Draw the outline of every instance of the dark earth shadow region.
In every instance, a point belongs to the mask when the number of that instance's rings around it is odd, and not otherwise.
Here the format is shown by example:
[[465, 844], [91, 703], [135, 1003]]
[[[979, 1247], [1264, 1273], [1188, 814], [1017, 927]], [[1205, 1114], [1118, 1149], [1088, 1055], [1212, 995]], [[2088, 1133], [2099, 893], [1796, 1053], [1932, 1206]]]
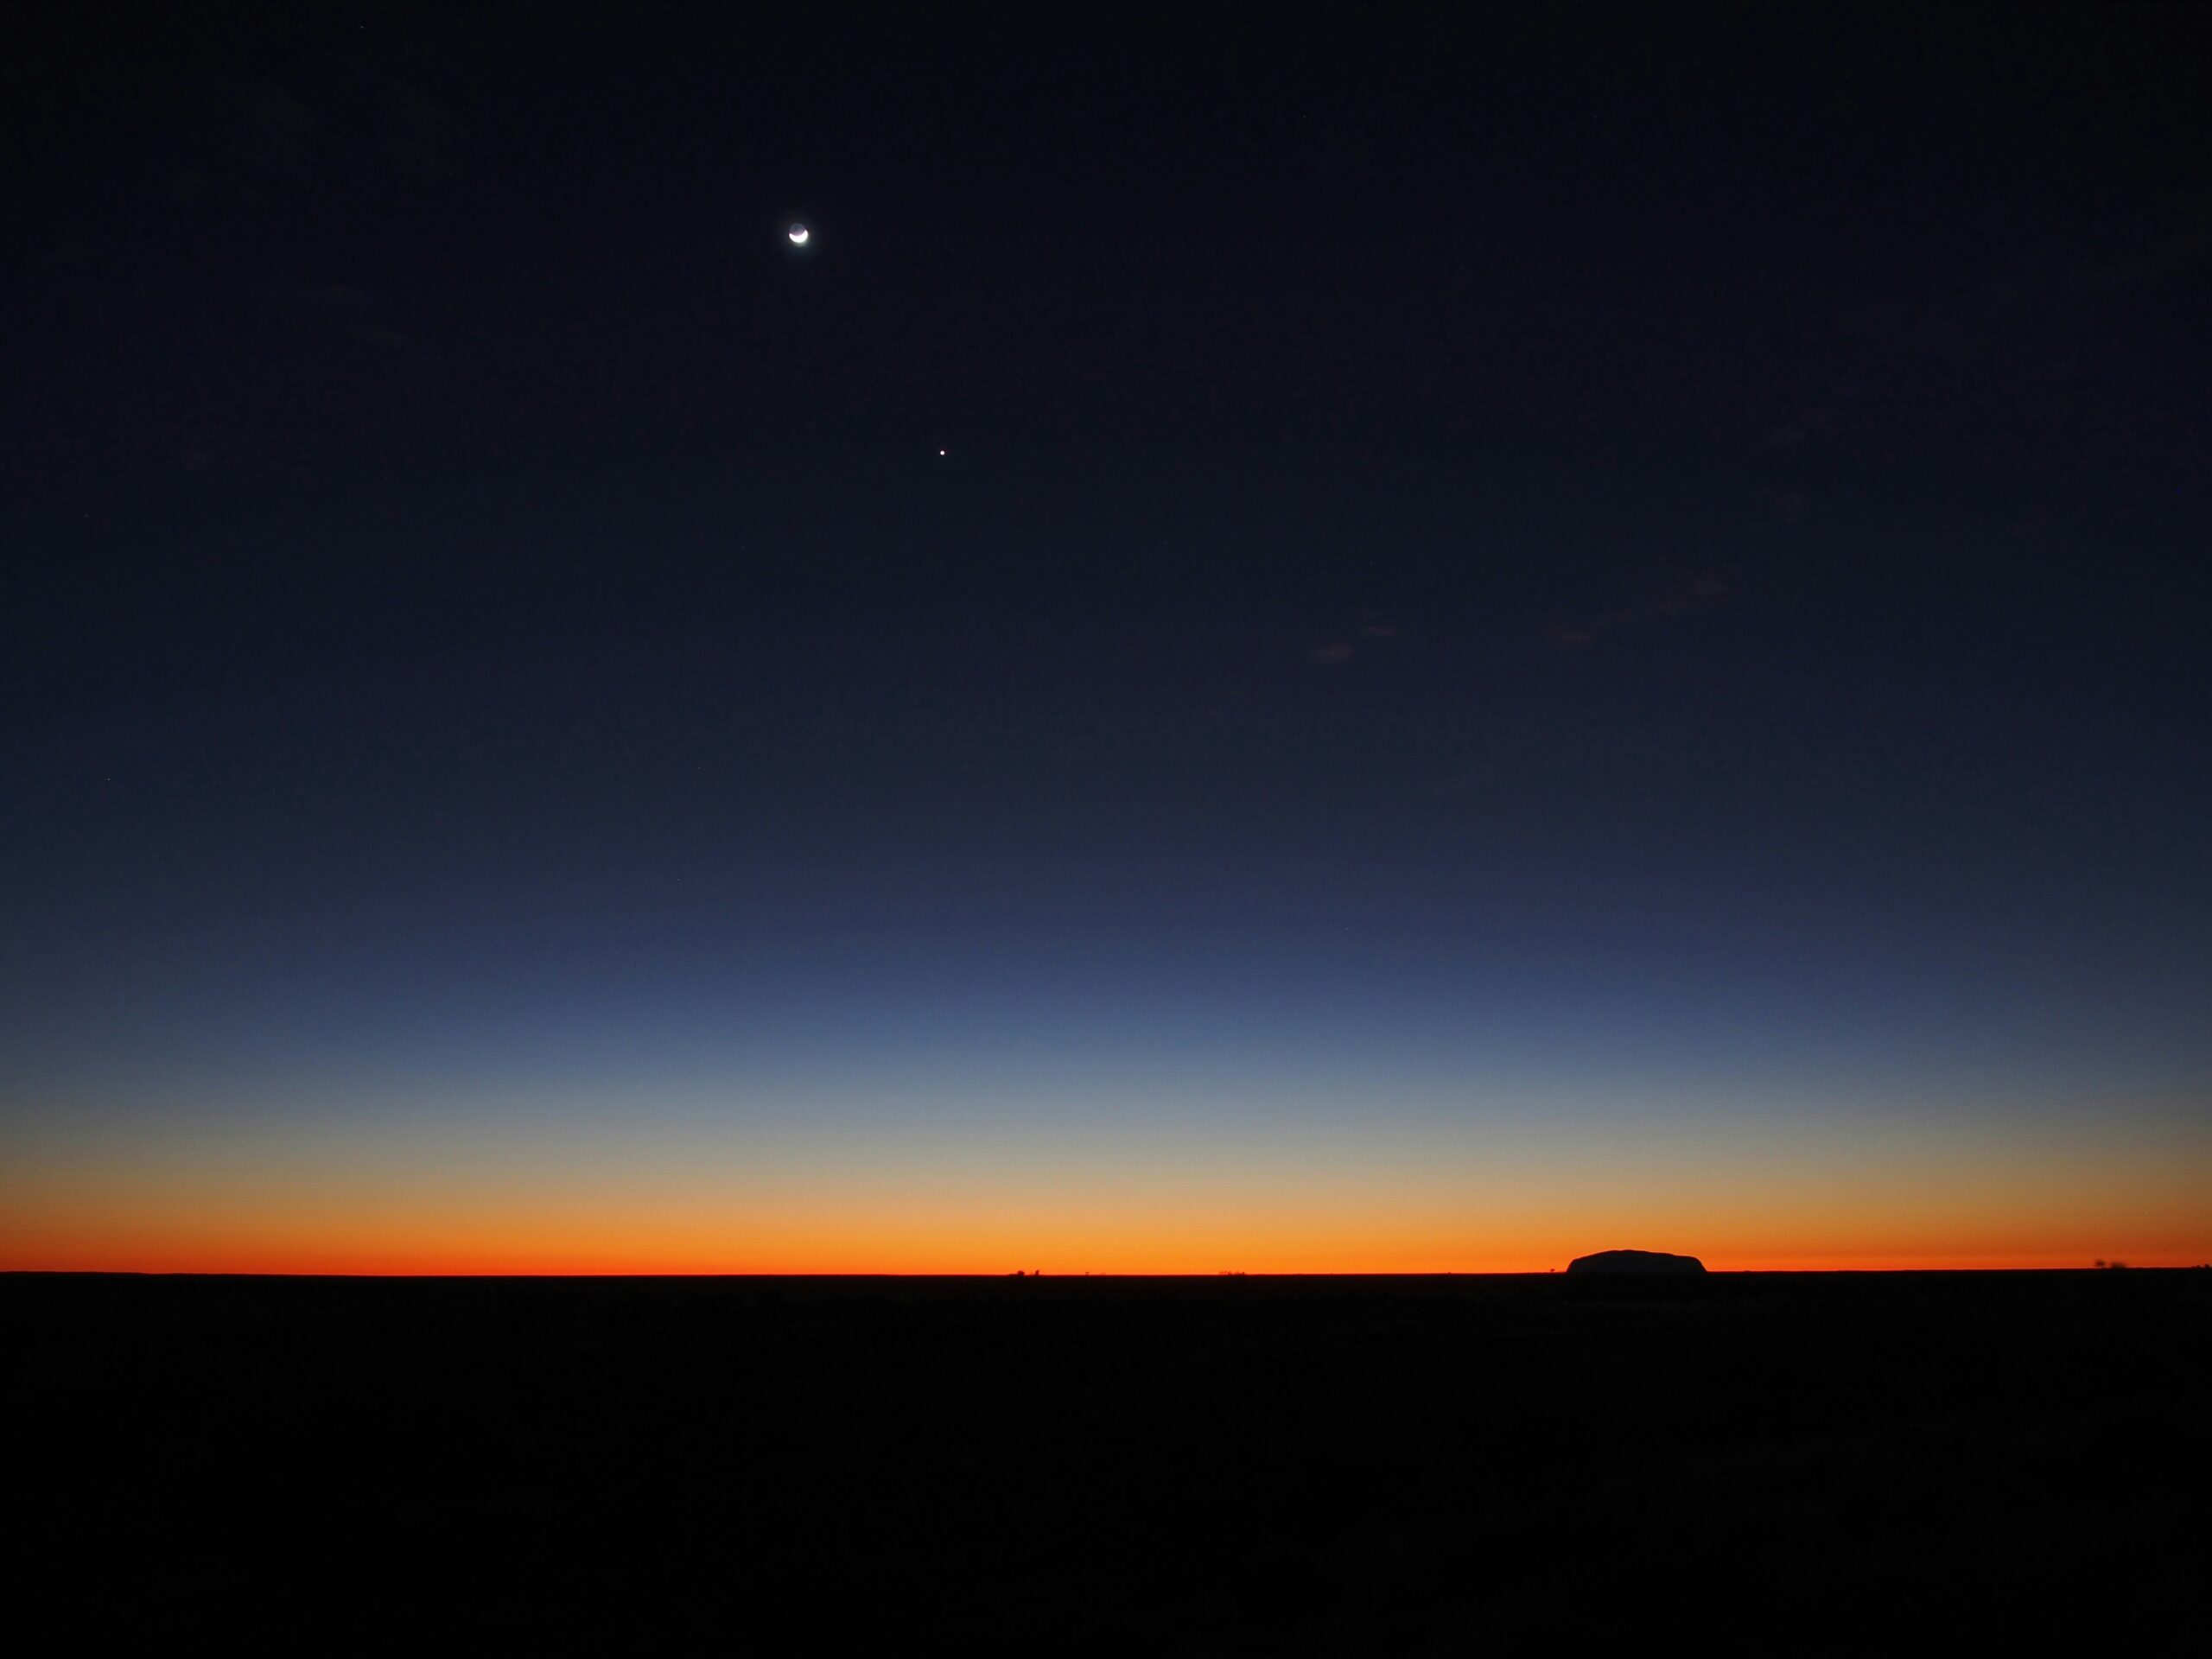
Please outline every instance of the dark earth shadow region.
[[2110, 1652], [2164, 1651], [2196, 1612], [2208, 1541], [2204, 1344], [2212, 1271], [1708, 1274], [1607, 1297], [1585, 1275], [1279, 1279], [350, 1280], [13, 1275], [0, 1277], [10, 1401], [11, 1619], [88, 1652], [152, 1642], [296, 1651], [378, 1643], [834, 1653], [947, 1640], [966, 1651], [1219, 1655], [1466, 1654], [1622, 1650], [1898, 1653], [2085, 1639]]

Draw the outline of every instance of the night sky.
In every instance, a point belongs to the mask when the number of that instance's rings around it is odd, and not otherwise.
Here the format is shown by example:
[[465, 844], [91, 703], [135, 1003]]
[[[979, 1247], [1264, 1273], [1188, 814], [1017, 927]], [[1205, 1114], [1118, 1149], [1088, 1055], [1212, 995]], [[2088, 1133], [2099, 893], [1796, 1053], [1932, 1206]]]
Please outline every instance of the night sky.
[[1614, 1245], [1693, 1251], [1714, 1268], [2151, 1264], [2212, 1255], [2212, 9], [1446, 8], [410, 8], [381, 5], [37, 9], [0, 61], [0, 1267], [291, 1271], [1521, 1271]]

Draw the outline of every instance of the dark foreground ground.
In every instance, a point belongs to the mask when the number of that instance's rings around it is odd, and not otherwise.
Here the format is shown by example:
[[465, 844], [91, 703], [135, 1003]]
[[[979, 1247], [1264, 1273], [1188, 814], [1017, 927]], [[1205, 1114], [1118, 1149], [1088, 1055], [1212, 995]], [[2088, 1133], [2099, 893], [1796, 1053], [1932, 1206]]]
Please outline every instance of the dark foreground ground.
[[2113, 1651], [2195, 1651], [2212, 1462], [2204, 1352], [2212, 1272], [1720, 1276], [1680, 1285], [1532, 1278], [901, 1281], [363, 1281], [0, 1276], [10, 1402], [10, 1511], [33, 1535], [10, 1552], [10, 1624], [58, 1615], [70, 1650], [99, 1651], [118, 1635], [308, 1649], [361, 1639], [789, 1652], [907, 1649], [948, 1632], [969, 1651], [1343, 1654], [1573, 1650], [1600, 1641], [1767, 1652], [1942, 1649], [2079, 1634]]

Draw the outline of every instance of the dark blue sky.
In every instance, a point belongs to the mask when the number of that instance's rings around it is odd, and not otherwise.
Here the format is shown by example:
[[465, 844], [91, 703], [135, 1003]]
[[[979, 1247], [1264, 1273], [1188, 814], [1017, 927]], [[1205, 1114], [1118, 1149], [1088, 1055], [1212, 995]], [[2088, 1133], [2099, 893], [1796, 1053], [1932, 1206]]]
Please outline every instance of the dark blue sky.
[[546, 1122], [932, 1124], [1087, 1134], [1084, 1101], [1118, 1103], [1133, 1160], [1168, 1121], [1312, 1125], [1305, 1100], [1358, 1096], [1300, 1168], [1433, 1122], [1512, 1141], [1536, 1122], [1859, 1122], [1894, 1172], [1916, 1156], [1889, 1115], [1982, 1113], [1993, 1147], [2062, 1117], [2116, 1154], [2203, 1158], [2212, 969], [2205, 659], [2212, 153], [2199, 92], [2207, 27], [2189, 8], [1967, 13], [1503, 9], [1479, 18], [1233, 8], [1160, 14], [471, 10], [328, 7], [39, 20], [6, 73], [9, 359], [0, 397], [7, 558], [0, 1132], [43, 1158], [118, 1135], [151, 1160], [336, 1121], [468, 1122], [525, 1146]]

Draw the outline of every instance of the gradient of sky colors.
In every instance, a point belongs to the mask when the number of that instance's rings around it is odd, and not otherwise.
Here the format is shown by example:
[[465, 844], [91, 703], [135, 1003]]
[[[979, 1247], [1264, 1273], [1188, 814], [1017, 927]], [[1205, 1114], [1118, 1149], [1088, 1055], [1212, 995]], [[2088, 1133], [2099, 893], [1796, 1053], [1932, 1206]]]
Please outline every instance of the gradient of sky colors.
[[0, 957], [0, 1268], [284, 1272], [1393, 1272], [1539, 1270], [1615, 1245], [1693, 1251], [1717, 1268], [2159, 1264], [2212, 1258], [2212, 696], [2204, 658], [2212, 194], [2187, 10], [1986, 21], [1859, 14], [1659, 22], [1631, 13], [1142, 22], [979, 14], [944, 24], [575, 11], [41, 25], [10, 118], [37, 139], [12, 198], [30, 329], [3, 399], [10, 586]]

